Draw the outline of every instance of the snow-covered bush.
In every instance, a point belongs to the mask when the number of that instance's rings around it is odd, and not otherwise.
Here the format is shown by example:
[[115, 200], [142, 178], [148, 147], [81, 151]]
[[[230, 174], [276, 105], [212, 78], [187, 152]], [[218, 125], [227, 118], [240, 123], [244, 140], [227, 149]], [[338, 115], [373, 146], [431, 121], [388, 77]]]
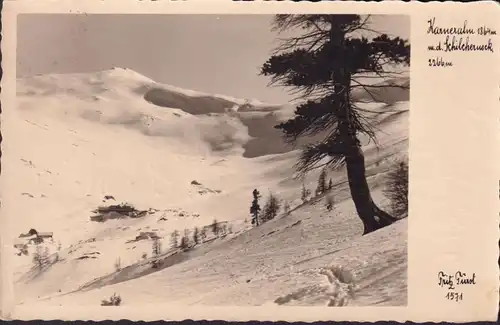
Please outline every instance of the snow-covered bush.
[[390, 200], [390, 206], [393, 213], [395, 217], [400, 218], [405, 218], [408, 214], [408, 180], [409, 176], [408, 163], [405, 161], [400, 161], [394, 166], [392, 170], [388, 172], [387, 177], [386, 185], [383, 191], [384, 195]]

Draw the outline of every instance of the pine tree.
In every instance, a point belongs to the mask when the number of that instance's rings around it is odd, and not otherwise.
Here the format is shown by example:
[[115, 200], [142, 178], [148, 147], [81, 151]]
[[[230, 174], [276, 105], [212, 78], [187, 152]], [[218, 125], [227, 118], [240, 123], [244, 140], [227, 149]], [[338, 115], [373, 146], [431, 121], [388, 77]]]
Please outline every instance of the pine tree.
[[259, 200], [261, 196], [258, 190], [254, 189], [252, 193], [253, 197], [252, 204], [250, 208], [250, 212], [252, 216], [252, 220], [251, 223], [256, 226], [259, 226], [259, 214], [261, 210], [259, 203]]
[[202, 243], [206, 240], [207, 235], [206, 232], [206, 228], [204, 227], [203, 226], [200, 232], [200, 235]]
[[200, 236], [198, 227], [195, 227], [193, 233], [193, 240], [196, 245], [198, 245], [200, 241]]
[[172, 248], [177, 248], [178, 246], [178, 239], [180, 235], [178, 231], [176, 230], [174, 230], [171, 235], [171, 244]]
[[218, 236], [219, 232], [219, 224], [217, 220], [215, 219], [214, 219], [211, 225], [211, 227], [212, 231], [215, 236]]
[[303, 182], [301, 193], [301, 199], [303, 202], [303, 203], [307, 202], [308, 198], [310, 194], [310, 190], [306, 188], [304, 183]]
[[331, 177], [329, 180], [328, 186], [328, 190], [331, 190], [333, 187], [333, 183]]
[[277, 215], [280, 208], [280, 204], [278, 198], [272, 193], [270, 193], [268, 198], [264, 206], [264, 207], [262, 215], [262, 220], [263, 222], [268, 221], [274, 219]]
[[320, 173], [319, 177], [318, 178], [318, 183], [316, 193], [318, 194], [322, 194], [326, 192], [327, 185], [326, 182], [326, 176], [327, 176], [325, 167], [323, 168]]
[[43, 248], [41, 245], [37, 245], [35, 251], [33, 255], [32, 260], [36, 268], [40, 269], [40, 270], [44, 268], [49, 262], [49, 252], [47, 247]]
[[185, 243], [189, 248], [190, 241], [191, 243], [190, 238], [190, 231], [187, 229], [184, 230], [184, 235], [183, 237], [185, 241]]
[[153, 257], [157, 257], [157, 256], [161, 255], [161, 243], [159, 239], [160, 238], [154, 238], [153, 241], [152, 247], [152, 251]]
[[365, 159], [358, 136], [363, 135], [376, 142], [374, 131], [362, 108], [356, 105], [350, 93], [356, 89], [363, 89], [372, 95], [365, 80], [377, 77], [389, 77], [397, 74], [393, 68], [397, 65], [410, 65], [410, 46], [406, 40], [381, 34], [371, 39], [360, 36], [366, 30], [373, 31], [367, 27], [370, 17], [363, 18], [359, 15], [346, 14], [332, 15], [302, 15], [280, 14], [275, 17], [274, 28], [280, 32], [298, 29], [301, 35], [287, 38], [262, 67], [260, 74], [271, 77], [271, 84], [294, 88], [305, 101], [296, 108], [294, 117], [276, 126], [283, 132], [286, 140], [294, 145], [299, 137], [326, 134], [323, 138], [304, 147], [296, 168], [302, 174], [324, 165], [334, 168], [345, 163], [352, 198], [366, 234], [394, 222], [396, 219], [380, 209], [373, 201], [366, 177]]
[[152, 246], [152, 254], [153, 258], [152, 265], [153, 268], [158, 268], [160, 265], [160, 261], [156, 259], [157, 257], [161, 255], [161, 243], [159, 239], [160, 238], [154, 238]]
[[181, 239], [180, 248], [184, 250], [188, 249], [190, 244], [189, 235], [190, 234], [188, 229], [185, 229], [184, 232], [184, 234]]

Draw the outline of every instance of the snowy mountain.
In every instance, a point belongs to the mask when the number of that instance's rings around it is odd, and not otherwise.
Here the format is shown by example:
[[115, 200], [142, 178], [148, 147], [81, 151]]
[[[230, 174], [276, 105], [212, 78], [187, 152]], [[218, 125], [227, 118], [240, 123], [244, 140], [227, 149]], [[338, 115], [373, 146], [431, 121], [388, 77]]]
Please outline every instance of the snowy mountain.
[[[293, 114], [293, 106], [268, 104], [255, 100], [199, 93], [158, 83], [129, 69], [117, 68], [96, 73], [36, 76], [17, 80], [18, 106], [3, 117], [5, 139], [4, 174], [10, 190], [4, 196], [5, 208], [10, 216], [8, 229], [15, 243], [27, 242], [17, 236], [31, 230], [53, 233], [53, 241], [47, 239], [40, 245], [49, 249], [49, 262], [40, 270], [32, 261], [37, 245], [29, 244], [25, 255], [14, 247], [13, 252], [16, 304], [28, 306], [32, 304], [95, 306], [116, 292], [126, 305], [173, 302], [191, 305], [326, 305], [331, 306], [406, 305], [407, 221], [403, 220], [361, 238], [362, 227], [351, 201], [344, 169], [330, 172], [335, 209], [328, 211], [325, 207], [326, 196], [318, 196], [305, 203], [300, 200], [302, 181], [293, 177], [298, 150], [284, 144], [280, 132], [272, 127]], [[375, 201], [385, 208], [387, 201], [382, 194], [384, 175], [396, 160], [406, 155], [408, 146], [408, 93], [397, 87], [408, 79], [386, 81], [395, 84], [394, 90], [377, 93], [377, 102], [366, 102], [367, 93], [355, 93], [376, 124], [379, 148], [365, 141], [367, 172]], [[289, 204], [292, 210], [258, 227], [252, 227], [248, 212], [255, 187], [262, 193], [262, 204], [270, 191]], [[171, 234], [175, 229], [181, 236], [187, 228], [191, 237], [195, 227], [206, 230], [206, 237], [187, 251], [171, 247]], [[116, 215], [106, 221], [91, 219], [96, 208], [128, 202], [138, 210], [133, 216]], [[312, 174], [304, 182], [314, 192], [318, 175]], [[152, 248], [154, 242], [161, 243], [161, 254], [153, 259]], [[213, 234], [211, 223], [218, 220], [221, 233]], [[154, 260], [161, 260], [160, 267], [151, 267]]]

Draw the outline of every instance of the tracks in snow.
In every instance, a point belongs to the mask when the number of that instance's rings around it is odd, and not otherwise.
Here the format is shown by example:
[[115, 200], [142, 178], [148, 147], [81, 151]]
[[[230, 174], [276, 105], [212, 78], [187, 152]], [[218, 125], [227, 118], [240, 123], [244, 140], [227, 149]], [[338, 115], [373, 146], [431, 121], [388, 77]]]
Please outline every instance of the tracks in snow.
[[317, 270], [317, 275], [321, 275], [326, 277], [326, 283], [319, 283], [303, 287], [289, 294], [277, 298], [274, 302], [279, 305], [309, 305], [322, 303], [329, 307], [346, 306], [354, 296], [355, 286], [355, 282], [353, 274], [349, 271], [341, 267], [335, 266], [330, 266]]

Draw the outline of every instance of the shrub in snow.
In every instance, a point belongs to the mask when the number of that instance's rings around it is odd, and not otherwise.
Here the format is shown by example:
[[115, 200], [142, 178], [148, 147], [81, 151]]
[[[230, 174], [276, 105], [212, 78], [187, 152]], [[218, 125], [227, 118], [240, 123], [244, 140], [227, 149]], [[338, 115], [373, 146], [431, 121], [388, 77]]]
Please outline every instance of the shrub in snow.
[[33, 263], [37, 269], [42, 269], [49, 264], [49, 251], [47, 247], [42, 248], [44, 247], [37, 245], [34, 253], [32, 259]]
[[280, 208], [280, 204], [279, 200], [274, 194], [270, 193], [263, 210], [262, 215], [262, 221], [266, 221], [274, 219], [277, 215]]
[[334, 206], [334, 202], [335, 204], [333, 197], [330, 195], [329, 194], [326, 198], [326, 207], [328, 211], [329, 211], [333, 210]]
[[405, 161], [400, 161], [388, 172], [387, 176], [386, 185], [383, 191], [384, 195], [388, 198], [390, 202], [390, 206], [393, 213], [396, 217], [402, 218], [407, 216], [408, 212], [408, 180], [409, 176], [408, 163]]
[[101, 306], [120, 306], [122, 301], [122, 299], [119, 294], [118, 296], [115, 292], [108, 300], [102, 300], [101, 302]]

